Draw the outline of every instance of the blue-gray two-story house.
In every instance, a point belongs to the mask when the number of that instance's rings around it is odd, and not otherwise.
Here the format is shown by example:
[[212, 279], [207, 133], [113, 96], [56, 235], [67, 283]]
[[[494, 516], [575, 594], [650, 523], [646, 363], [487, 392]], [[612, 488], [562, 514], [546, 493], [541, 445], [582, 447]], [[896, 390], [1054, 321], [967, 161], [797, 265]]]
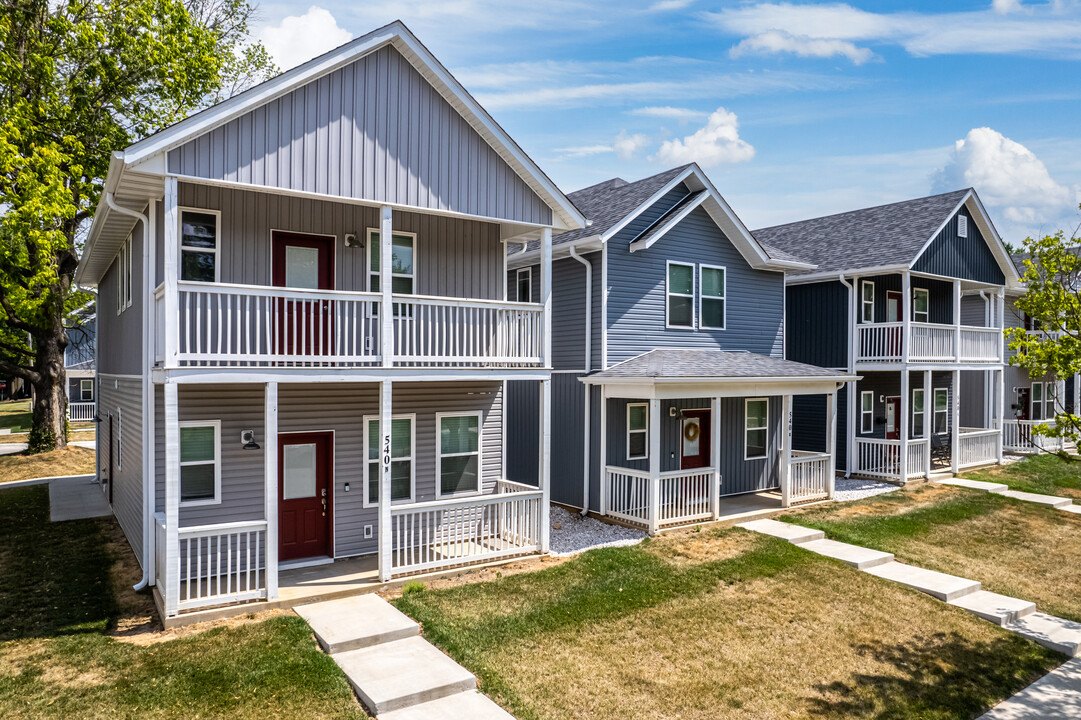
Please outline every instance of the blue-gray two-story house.
[[[822, 408], [816, 424], [830, 432], [838, 386], [854, 378], [847, 369], [833, 370], [785, 360], [785, 272], [815, 268], [782, 251], [764, 246], [754, 238], [698, 166], [691, 163], [632, 183], [616, 178], [568, 195], [591, 224], [553, 237], [553, 334], [551, 499], [650, 529], [717, 518], [726, 497], [777, 490], [783, 505], [825, 498], [832, 495], [834, 466], [826, 434], [818, 447], [801, 452], [792, 448], [790, 418], [796, 397], [815, 396]], [[536, 394], [528, 384], [511, 382], [507, 389], [507, 473], [512, 480], [530, 481], [538, 476]], [[526, 302], [537, 299], [538, 245], [512, 245], [508, 252], [508, 299]]]

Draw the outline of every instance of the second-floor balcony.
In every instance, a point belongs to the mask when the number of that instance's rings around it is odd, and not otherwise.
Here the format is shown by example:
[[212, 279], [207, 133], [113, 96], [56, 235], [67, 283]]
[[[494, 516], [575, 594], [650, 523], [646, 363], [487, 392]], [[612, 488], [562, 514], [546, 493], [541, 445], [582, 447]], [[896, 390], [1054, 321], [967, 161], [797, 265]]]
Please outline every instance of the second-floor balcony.
[[861, 363], [891, 363], [904, 361], [922, 363], [981, 363], [994, 364], [1001, 363], [1004, 343], [1002, 330], [998, 328], [916, 322], [911, 322], [908, 338], [902, 322], [859, 324], [856, 329], [856, 362]]
[[[167, 367], [367, 367], [383, 365], [381, 293], [313, 290], [217, 283], [182, 282], [178, 283], [178, 312], [175, 318], [166, 318], [163, 287], [155, 295], [158, 335], [155, 340], [156, 362]], [[392, 367], [543, 367], [543, 308], [541, 304], [397, 294], [392, 297], [393, 352]]]

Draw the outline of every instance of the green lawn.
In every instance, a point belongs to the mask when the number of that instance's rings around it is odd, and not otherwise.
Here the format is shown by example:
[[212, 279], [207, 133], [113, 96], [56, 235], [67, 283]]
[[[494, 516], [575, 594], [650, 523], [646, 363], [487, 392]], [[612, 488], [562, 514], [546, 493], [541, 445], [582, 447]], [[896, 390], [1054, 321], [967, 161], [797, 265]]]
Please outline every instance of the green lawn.
[[964, 477], [1007, 484], [1012, 489], [1021, 491], [1055, 495], [1074, 498], [1081, 505], [1081, 461], [1066, 461], [1057, 456], [1044, 454], [1030, 457], [1009, 465], [964, 473]]
[[334, 662], [319, 650], [306, 624], [297, 617], [282, 616], [143, 645], [120, 641], [109, 635], [136, 603], [145, 611], [146, 598], [129, 593], [120, 597], [113, 588], [130, 581], [133, 561], [111, 518], [55, 523], [48, 522], [48, 490], [44, 486], [0, 490], [0, 718], [66, 717], [71, 718], [362, 718], [366, 717]]
[[29, 400], [0, 402], [0, 429], [11, 429], [13, 433], [20, 432], [30, 432], [32, 417]]
[[395, 601], [398, 607], [421, 622], [425, 636], [479, 676], [482, 689], [521, 720], [548, 718], [810, 718], [973, 718], [1062, 661], [1061, 657], [951, 606], [777, 540], [735, 529], [712, 530], [661, 537], [634, 547], [596, 550], [554, 567], [480, 583], [408, 593]]

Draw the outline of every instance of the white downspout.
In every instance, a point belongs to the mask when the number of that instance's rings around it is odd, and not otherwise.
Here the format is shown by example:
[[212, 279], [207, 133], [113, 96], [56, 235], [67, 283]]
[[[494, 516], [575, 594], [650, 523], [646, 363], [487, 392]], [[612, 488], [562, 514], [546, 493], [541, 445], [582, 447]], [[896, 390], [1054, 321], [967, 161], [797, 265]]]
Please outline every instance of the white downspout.
[[[848, 372], [854, 374], [857, 314], [860, 310], [859, 298], [857, 297], [855, 284], [846, 280], [844, 274], [840, 273], [838, 277], [839, 282], [849, 290], [849, 308], [852, 313], [848, 323]], [[855, 382], [849, 384], [846, 396], [846, 459], [845, 478], [850, 477], [853, 463], [854, 444], [853, 440], [855, 432], [854, 422]], [[836, 446], [830, 450], [836, 455]]]
[[[585, 266], [585, 322], [584, 369], [586, 374], [591, 373], [591, 356], [592, 284], [592, 267], [591, 262], [582, 257], [573, 245], [569, 249], [570, 256]], [[590, 432], [591, 428], [590, 405], [591, 387], [586, 385], [584, 404], [585, 429], [584, 436], [583, 485], [583, 507], [581, 513], [583, 517], [588, 513], [589, 497], [590, 463]]]
[[[106, 192], [105, 199], [108, 207], [119, 214], [131, 217], [143, 223], [143, 262], [142, 353], [147, 353], [151, 307], [146, 304], [146, 295], [149, 288], [149, 262], [150, 230], [151, 224], [148, 216], [121, 206], [116, 203], [112, 192]], [[142, 574], [140, 581], [132, 588], [137, 592], [147, 586], [150, 580], [150, 555], [152, 551], [150, 547], [153, 531], [151, 506], [152, 500], [148, 475], [144, 470], [142, 479], [143, 489], [143, 534], [142, 543], [143, 549]], [[144, 372], [143, 403], [143, 429], [145, 434], [147, 422], [153, 420], [146, 417], [147, 405], [147, 389], [145, 385], [150, 379]], [[143, 452], [145, 460], [148, 449], [144, 446]], [[100, 343], [100, 332], [97, 339]], [[145, 471], [145, 461], [143, 466]]]

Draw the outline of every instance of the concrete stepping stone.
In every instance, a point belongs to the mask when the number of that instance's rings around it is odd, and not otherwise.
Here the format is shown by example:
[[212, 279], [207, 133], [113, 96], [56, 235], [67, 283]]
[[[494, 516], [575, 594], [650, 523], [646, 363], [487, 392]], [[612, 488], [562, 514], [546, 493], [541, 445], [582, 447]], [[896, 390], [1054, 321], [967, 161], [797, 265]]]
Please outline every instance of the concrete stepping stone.
[[801, 544], [811, 541], [824, 539], [825, 535], [823, 531], [803, 527], [771, 519], [761, 519], [738, 524], [735, 526], [755, 532], [786, 540], [794, 544]]
[[1006, 484], [986, 482], [962, 478], [953, 478], [937, 481], [940, 484], [955, 486], [984, 491], [994, 493], [998, 493], [1009, 489]]
[[418, 705], [477, 688], [475, 677], [424, 639], [418, 636], [335, 654], [334, 659], [345, 673], [358, 696], [370, 711], [379, 717], [388, 712]]
[[1070, 504], [1072, 505], [1067, 505], [1060, 508], [1062, 510], [1072, 513], [1077, 514], [1081, 514], [1081, 506]]
[[312, 628], [320, 644], [328, 654], [335, 654], [419, 635], [420, 629], [418, 624], [377, 595], [366, 594], [334, 600], [295, 607], [295, 610]]
[[467, 691], [410, 707], [380, 714], [377, 720], [461, 720], [465, 719], [488, 720], [514, 720], [513, 716], [478, 691]]
[[902, 584], [930, 595], [940, 600], [948, 602], [981, 590], [981, 583], [966, 579], [901, 563], [895, 561], [864, 570], [870, 574]]
[[895, 561], [893, 554], [827, 539], [820, 539], [801, 543], [799, 546], [812, 552], [839, 560], [857, 569], [864, 570]]
[[993, 623], [1004, 626], [1014, 622], [1035, 612], [1036, 608], [1034, 603], [986, 591], [982, 590], [955, 599], [949, 603], [969, 611], [981, 618]]
[[1067, 720], [1081, 717], [1081, 659], [1074, 659], [1067, 662], [978, 718], [978, 720]]
[[1051, 649], [1071, 657], [1081, 656], [1081, 624], [1046, 614], [1037, 612], [1022, 618], [1006, 626], [1006, 628]]
[[1062, 508], [1072, 504], [1072, 500], [1068, 498], [1018, 491], [1007, 490], [995, 492], [997, 494], [1023, 501], [1045, 505], [1057, 508]]

